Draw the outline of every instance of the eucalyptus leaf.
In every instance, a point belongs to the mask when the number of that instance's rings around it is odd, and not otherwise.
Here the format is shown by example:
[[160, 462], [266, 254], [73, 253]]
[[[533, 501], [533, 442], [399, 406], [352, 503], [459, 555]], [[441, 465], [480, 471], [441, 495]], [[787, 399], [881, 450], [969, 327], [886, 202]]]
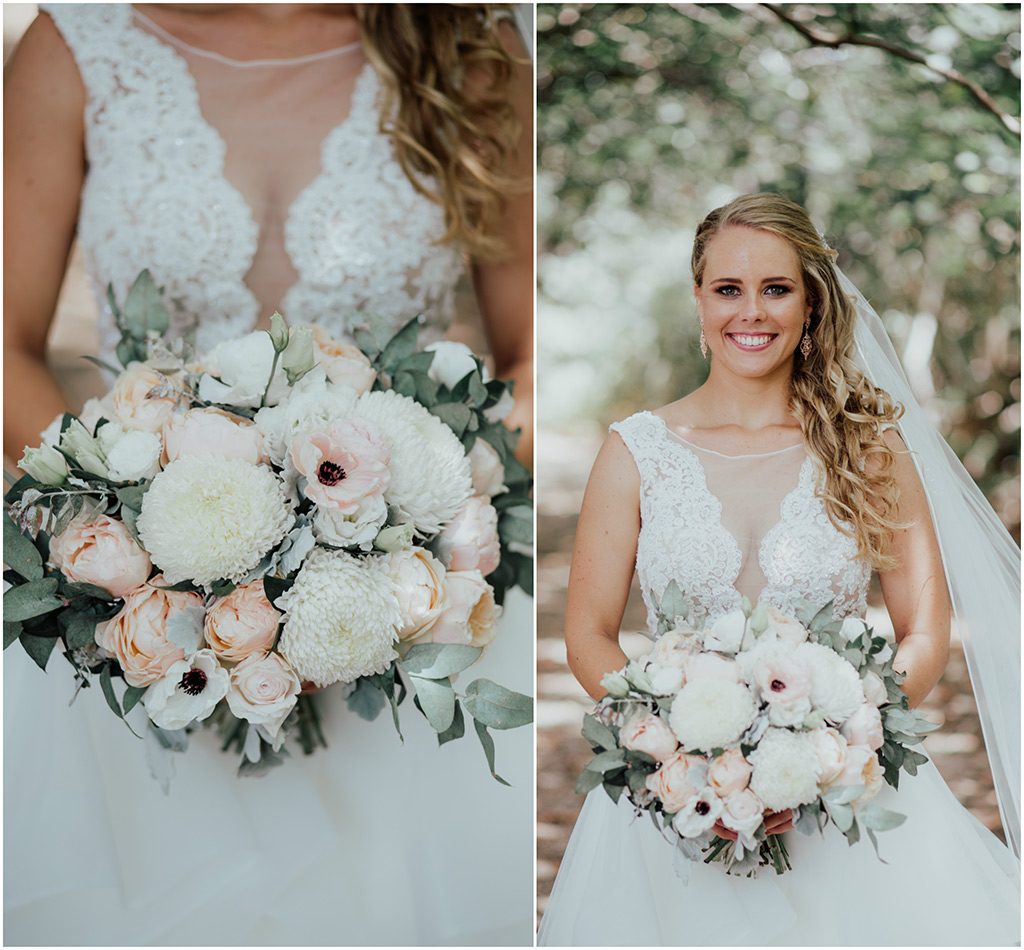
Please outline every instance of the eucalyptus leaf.
[[4, 621], [3, 625], [4, 631], [4, 640], [3, 649], [6, 650], [14, 641], [18, 639], [22, 631], [22, 627], [20, 622], [14, 622]]
[[101, 690], [108, 705], [118, 718], [123, 718], [123, 714], [115, 693], [113, 687], [111, 673], [111, 667], [109, 663], [103, 665], [100, 675], [100, 682]]
[[144, 686], [140, 687], [132, 686], [128, 686], [125, 691], [122, 698], [123, 711], [126, 716], [138, 703], [149, 688]]
[[124, 304], [120, 328], [138, 342], [144, 341], [150, 331], [160, 336], [168, 330], [170, 323], [168, 312], [162, 298], [162, 290], [158, 288], [147, 268], [139, 274], [128, 293]]
[[473, 718], [492, 728], [508, 729], [525, 725], [533, 721], [533, 698], [505, 688], [487, 679], [477, 679], [468, 685], [464, 699], [466, 710]]
[[463, 671], [479, 658], [482, 649], [460, 644], [420, 644], [412, 647], [399, 662], [402, 669], [409, 675], [432, 679], [440, 679]]
[[499, 520], [499, 533], [503, 541], [507, 543], [516, 543], [524, 545], [533, 545], [533, 512], [531, 508], [524, 506], [505, 510]]
[[611, 784], [605, 782], [602, 786], [613, 802], [617, 804], [625, 788], [623, 785]]
[[383, 709], [387, 701], [383, 691], [366, 680], [362, 678], [357, 681], [355, 688], [346, 698], [347, 707], [365, 720], [374, 721]]
[[576, 781], [575, 790], [576, 794], [587, 795], [590, 791], [603, 783], [603, 777], [602, 773], [585, 769], [580, 775]]
[[828, 805], [846, 805], [856, 800], [864, 791], [864, 787], [862, 784], [854, 785], [833, 786], [822, 793], [822, 797]]
[[445, 731], [438, 733], [438, 742], [439, 746], [451, 741], [462, 738], [465, 733], [465, 719], [462, 710], [461, 704], [456, 700], [453, 720], [451, 726]]
[[26, 652], [43, 671], [56, 643], [56, 638], [35, 636], [22, 631], [19, 639]]
[[884, 831], [893, 829], [903, 824], [907, 816], [871, 803], [858, 809], [858, 816], [865, 827], [877, 831]]
[[424, 714], [436, 732], [443, 733], [451, 727], [455, 713], [455, 694], [450, 684], [446, 681], [441, 681], [409, 675], [415, 689], [417, 698]]
[[829, 804], [827, 810], [833, 821], [842, 832], [848, 831], [852, 824], [854, 819], [854, 815], [852, 807], [846, 804]]
[[42, 557], [32, 540], [21, 532], [11, 519], [9, 514], [5, 511], [3, 521], [3, 558], [6, 565], [17, 573], [27, 581], [35, 581], [41, 579], [44, 573]]
[[612, 749], [598, 754], [585, 766], [586, 770], [598, 772], [602, 774], [625, 765], [626, 761], [625, 750], [621, 749]]
[[439, 403], [430, 408], [430, 412], [448, 426], [460, 439], [468, 426], [473, 412], [462, 403], [449, 403]]
[[65, 602], [57, 596], [58, 580], [53, 577], [30, 581], [25, 584], [12, 587], [3, 594], [3, 619], [10, 622], [22, 621], [46, 614], [63, 606]]
[[593, 745], [599, 746], [606, 750], [614, 750], [617, 746], [615, 735], [610, 728], [593, 715], [588, 714], [584, 717], [582, 731], [582, 735]]
[[82, 597], [86, 597], [95, 599], [110, 603], [117, 599], [114, 595], [107, 590], [96, 585], [80, 582], [64, 583], [62, 592], [64, 596], [70, 599]]
[[[495, 771], [495, 749], [493, 739], [490, 735], [485, 724], [477, 720], [474, 720], [474, 728], [485, 753], [488, 765], [493, 778], [503, 785], [509, 786], [510, 784]], [[597, 780], [600, 782], [600, 775]]]
[[96, 618], [83, 613], [73, 613], [69, 611], [66, 615], [64, 638], [66, 646], [70, 650], [80, 649], [95, 644], [95, 631], [97, 624]]

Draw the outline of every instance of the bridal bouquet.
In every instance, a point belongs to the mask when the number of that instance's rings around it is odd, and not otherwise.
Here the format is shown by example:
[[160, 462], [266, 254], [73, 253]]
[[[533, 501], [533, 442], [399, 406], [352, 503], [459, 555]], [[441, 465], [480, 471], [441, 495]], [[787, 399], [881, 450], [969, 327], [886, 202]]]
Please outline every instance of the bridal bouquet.
[[307, 754], [326, 744], [314, 689], [343, 685], [349, 708], [370, 720], [389, 704], [398, 729], [398, 707], [409, 691], [442, 743], [463, 736], [469, 715], [495, 778], [492, 728], [506, 729], [532, 722], [531, 699], [481, 678], [457, 695], [453, 683], [492, 640], [506, 589], [531, 584], [532, 515], [528, 474], [512, 455], [516, 437], [501, 422], [510, 402], [510, 384], [491, 379], [466, 346], [444, 342], [418, 352], [416, 320], [389, 339], [370, 330], [358, 332], [358, 347], [333, 340], [317, 326], [288, 326], [275, 314], [271, 327], [195, 355], [184, 342], [165, 343], [169, 315], [149, 274], [143, 271], [120, 309], [108, 294], [123, 337], [116, 354], [124, 367], [107, 396], [57, 420], [19, 463], [26, 474], [5, 495], [4, 647], [17, 640], [42, 669], [59, 642], [81, 688], [96, 678], [111, 710], [167, 749], [182, 750], [196, 724], [214, 725], [241, 761], [240, 772], [258, 774], [277, 763], [296, 740]]
[[[686, 624], [685, 599], [672, 581], [659, 608], [659, 635], [652, 652], [602, 679], [608, 693], [584, 722], [583, 733], [596, 753], [576, 784], [582, 794], [601, 784], [615, 802], [624, 794], [692, 861], [723, 861], [729, 873], [750, 875], [770, 864], [778, 874], [791, 867], [781, 834], [765, 834], [765, 818], [772, 813], [793, 809], [796, 829], [810, 835], [833, 822], [853, 845], [863, 829], [877, 850], [876, 833], [899, 826], [904, 816], [871, 803], [885, 781], [897, 788], [900, 768], [913, 775], [927, 757], [911, 748], [936, 726], [911, 710], [899, 686], [905, 675], [894, 670], [892, 647], [860, 618], [835, 619], [831, 603], [819, 609], [809, 606], [795, 618], [767, 605], [751, 609], [749, 602], [700, 630]], [[736, 834], [736, 841], [714, 834], [716, 823]]]

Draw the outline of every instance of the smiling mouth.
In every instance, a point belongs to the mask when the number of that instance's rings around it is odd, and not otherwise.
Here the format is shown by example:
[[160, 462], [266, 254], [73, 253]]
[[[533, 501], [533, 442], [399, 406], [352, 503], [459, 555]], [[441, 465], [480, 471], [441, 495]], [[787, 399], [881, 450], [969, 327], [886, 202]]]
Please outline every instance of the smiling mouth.
[[746, 351], [759, 351], [767, 348], [779, 334], [749, 334], [727, 333], [726, 335], [737, 348]]

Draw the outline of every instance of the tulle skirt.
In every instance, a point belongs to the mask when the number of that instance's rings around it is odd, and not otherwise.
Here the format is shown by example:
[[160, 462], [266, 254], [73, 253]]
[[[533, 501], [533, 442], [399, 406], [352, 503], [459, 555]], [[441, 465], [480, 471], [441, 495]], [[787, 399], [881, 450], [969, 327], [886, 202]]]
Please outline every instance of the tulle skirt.
[[930, 762], [914, 777], [901, 775], [899, 793], [886, 786], [875, 801], [909, 816], [902, 826], [878, 835], [882, 864], [866, 837], [852, 848], [832, 825], [822, 837], [790, 832], [785, 835], [793, 869], [780, 876], [764, 868], [756, 879], [727, 876], [720, 865], [692, 864], [686, 884], [674, 870], [674, 847], [660, 835], [646, 815], [636, 818], [625, 797], [615, 806], [600, 787], [588, 795], [564, 856], [540, 930], [540, 945], [806, 946], [1005, 946], [1019, 943], [1019, 863], [1012, 853], [958, 802]]
[[[372, 724], [357, 718], [339, 696], [322, 696], [329, 748], [307, 758], [300, 752], [263, 778], [236, 778], [233, 757], [220, 752], [214, 733], [197, 730], [165, 797], [147, 769], [142, 744], [106, 708], [98, 687], [83, 691], [70, 709], [71, 671], [56, 653], [45, 677], [15, 644], [5, 653], [4, 837], [5, 945], [516, 945], [532, 943], [533, 872], [532, 731], [528, 728], [495, 734], [498, 769], [514, 788], [495, 783], [471, 725], [463, 740], [438, 748], [434, 733], [408, 700], [401, 708], [405, 745], [399, 741], [387, 710]], [[479, 663], [461, 675], [457, 690], [480, 675], [525, 692], [532, 692], [532, 602], [518, 591], [510, 594], [498, 637]]]

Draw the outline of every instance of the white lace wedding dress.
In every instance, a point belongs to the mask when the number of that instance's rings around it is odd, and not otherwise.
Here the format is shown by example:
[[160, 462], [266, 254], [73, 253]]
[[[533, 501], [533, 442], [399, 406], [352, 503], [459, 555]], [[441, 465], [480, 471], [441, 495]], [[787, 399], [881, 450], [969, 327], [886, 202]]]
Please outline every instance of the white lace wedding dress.
[[[588, 795], [564, 856], [540, 931], [540, 945], [830, 946], [837, 945], [1013, 945], [1019, 941], [1019, 863], [1009, 850], [958, 802], [930, 762], [914, 777], [901, 773], [899, 793], [885, 786], [876, 801], [908, 816], [903, 826], [879, 835], [882, 864], [866, 839], [854, 847], [831, 825], [823, 838], [786, 833], [793, 869], [780, 876], [765, 872], [754, 880], [726, 875], [720, 865], [687, 864], [688, 882], [676, 874], [675, 849], [644, 816], [637, 818], [624, 795], [616, 806], [600, 787]], [[658, 416], [644, 411], [612, 426], [631, 452], [641, 477], [641, 528], [637, 552], [637, 572], [655, 636], [653, 606], [673, 578], [689, 599], [692, 618], [711, 620], [740, 605], [742, 595], [791, 611], [807, 600], [822, 605], [833, 599], [841, 615], [864, 615], [870, 574], [867, 564], [857, 559], [854, 542], [834, 529], [815, 493], [815, 465], [800, 444], [768, 454], [729, 456], [678, 437]]]
[[[402, 708], [404, 746], [386, 714], [369, 724], [349, 712], [335, 689], [322, 696], [329, 749], [295, 757], [263, 779], [239, 779], [211, 733], [197, 731], [165, 798], [147, 766], [144, 745], [112, 716], [97, 688], [84, 691], [70, 708], [71, 670], [55, 652], [44, 676], [16, 645], [5, 653], [5, 943], [19, 945], [222, 945], [527, 944], [532, 937], [532, 736], [529, 728], [496, 735], [497, 768], [515, 787], [502, 787], [491, 778], [475, 735], [442, 747], [409, 700]], [[201, 348], [248, 331], [279, 308], [289, 321], [317, 321], [342, 338], [366, 312], [384, 317], [396, 328], [422, 313], [425, 339], [441, 337], [452, 315], [454, 286], [463, 266], [458, 250], [432, 242], [443, 232], [441, 210], [411, 187], [378, 129], [378, 78], [358, 44], [301, 60], [240, 64], [184, 46], [126, 4], [45, 6], [75, 57], [88, 94], [85, 117], [88, 171], [82, 195], [78, 236], [101, 311], [99, 353], [109, 361], [117, 338], [104, 293], [109, 282], [120, 301], [139, 271], [148, 266], [172, 305], [175, 333], [194, 333]], [[483, 659], [461, 678], [484, 677], [532, 693], [531, 602], [518, 591], [511, 593], [496, 640]]]

